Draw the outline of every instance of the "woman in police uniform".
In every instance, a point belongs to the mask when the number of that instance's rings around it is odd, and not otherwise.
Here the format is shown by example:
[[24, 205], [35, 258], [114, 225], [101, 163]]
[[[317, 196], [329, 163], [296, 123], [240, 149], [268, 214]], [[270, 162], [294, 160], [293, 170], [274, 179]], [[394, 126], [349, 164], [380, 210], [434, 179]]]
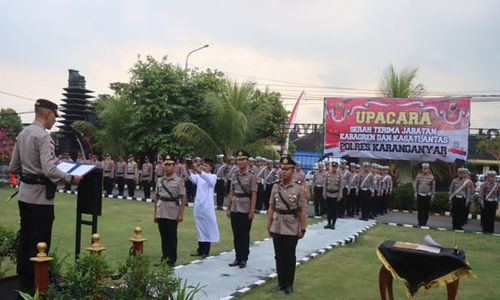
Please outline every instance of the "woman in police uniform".
[[302, 239], [306, 231], [306, 222], [307, 204], [303, 187], [299, 184], [293, 181], [294, 167], [297, 164], [289, 156], [281, 158], [281, 182], [275, 184], [271, 192], [268, 214], [268, 221], [267, 228], [269, 233], [273, 240], [278, 278], [278, 285], [274, 291], [284, 291], [285, 295], [293, 292], [293, 284], [295, 272], [296, 257], [295, 253], [298, 239]]
[[164, 160], [165, 170], [165, 177], [159, 178], [154, 203], [154, 220], [158, 225], [159, 231], [161, 236], [162, 256], [162, 260], [166, 260], [170, 266], [174, 266], [177, 258], [177, 229], [178, 223], [183, 221], [183, 214], [186, 203], [186, 191], [183, 179], [174, 174], [174, 169], [175, 159], [170, 155], [166, 155]]

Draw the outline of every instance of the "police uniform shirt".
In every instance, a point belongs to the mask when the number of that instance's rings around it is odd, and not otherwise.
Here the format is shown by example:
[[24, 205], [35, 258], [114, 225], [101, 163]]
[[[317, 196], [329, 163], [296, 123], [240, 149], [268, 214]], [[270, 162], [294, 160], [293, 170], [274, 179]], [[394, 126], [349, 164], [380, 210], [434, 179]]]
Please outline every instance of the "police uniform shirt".
[[389, 175], [383, 175], [383, 177], [381, 183], [381, 187], [383, 192], [387, 194], [392, 192], [392, 177]]
[[[156, 218], [168, 219], [173, 220], [177, 220], [180, 211], [179, 198], [186, 194], [186, 191], [183, 179], [174, 174], [169, 177], [164, 177], [160, 179], [157, 188], [157, 193], [159, 197], [158, 201], [156, 203]], [[173, 197], [179, 200], [177, 202], [169, 201], [162, 201], [161, 198], [169, 198]], [[165, 190], [165, 186], [171, 194], [171, 195]]]
[[321, 171], [320, 172], [319, 170], [315, 172], [313, 176], [313, 185], [319, 187], [323, 187], [324, 182], [326, 175], [327, 172], [325, 170]]
[[348, 188], [351, 189], [359, 190], [360, 180], [361, 177], [359, 173], [357, 172], [351, 172], [348, 179]]
[[[481, 184], [479, 192], [479, 196], [480, 204], [483, 205], [485, 201], [496, 202], [500, 200], [500, 184], [495, 182], [488, 182], [488, 181]], [[496, 189], [494, 190], [492, 192], [492, 189]]]
[[102, 161], [96, 160], [94, 163], [97, 169], [103, 169], [103, 165]]
[[233, 180], [235, 175], [237, 174], [239, 167], [235, 164], [229, 164], [227, 168], [226, 169], [226, 176], [227, 180]]
[[151, 181], [153, 176], [153, 167], [151, 163], [147, 162], [142, 165], [142, 174], [141, 172], [142, 180], [145, 181]]
[[381, 184], [382, 176], [379, 174], [374, 173], [372, 176], [373, 185], [373, 189], [378, 192], [377, 194], [382, 191]]
[[158, 178], [159, 179], [165, 175], [165, 165], [162, 163], [158, 163], [155, 168], [155, 172], [156, 178]]
[[[251, 195], [252, 192], [257, 192], [258, 188], [256, 180], [256, 176], [246, 169], [243, 173], [237, 172], [234, 178], [231, 182], [231, 190], [233, 193], [233, 199], [231, 207], [231, 212], [249, 213], [251, 208]], [[237, 194], [245, 194], [249, 193], [250, 195], [246, 196], [237, 196]]]
[[129, 161], [126, 165], [126, 169], [125, 176], [126, 179], [134, 179], [135, 181], [136, 177], [137, 167], [137, 163], [134, 161], [130, 162]]
[[[57, 183], [63, 181], [70, 184], [72, 176], [57, 169], [56, 165], [55, 146], [49, 134], [41, 123], [35, 122], [21, 131], [16, 139], [16, 143], [13, 150], [8, 172], [19, 174], [43, 175], [53, 183]], [[42, 205], [54, 205], [53, 199], [48, 200], [45, 195], [45, 185], [35, 184], [27, 184], [21, 181], [19, 189], [18, 199], [23, 202]]]
[[341, 178], [342, 182], [342, 186], [344, 187], [348, 187], [349, 177], [351, 172], [349, 170], [345, 169], [346, 170], [340, 169], [339, 171]]
[[416, 176], [414, 189], [415, 188], [416, 193], [421, 196], [428, 196], [432, 195], [435, 191], [435, 180], [433, 175], [431, 174], [425, 174], [421, 173]]
[[469, 187], [470, 180], [466, 178], [462, 179], [458, 178], [456, 178], [452, 180], [450, 187], [450, 196], [453, 195], [453, 197], [461, 198], [465, 198], [468, 203], [470, 199], [470, 185]]
[[118, 161], [116, 164], [116, 176], [122, 178], [120, 177], [124, 177], [125, 173], [125, 171], [127, 163], [124, 161]]
[[373, 174], [369, 172], [362, 172], [360, 175], [359, 188], [364, 191], [369, 190], [373, 192], [374, 191], [373, 182]]
[[175, 163], [174, 168], [174, 173], [179, 177], [183, 178], [187, 178], [187, 174], [185, 168], [183, 167], [185, 166], [180, 163]]
[[264, 180], [263, 178], [265, 184], [273, 184], [275, 181], [275, 176], [276, 170], [273, 168], [266, 168], [265, 173], [265, 175]]
[[104, 177], [110, 178], [114, 178], [114, 173], [115, 165], [114, 161], [110, 159], [106, 159], [103, 163], [103, 169]]
[[297, 171], [294, 171], [293, 177], [293, 181], [300, 184], [304, 184], [305, 182], [305, 173], [301, 170]]
[[[289, 185], [284, 185], [282, 182], [274, 184], [272, 191], [269, 205], [274, 208], [273, 217], [272, 215], [273, 220], [270, 229], [270, 231], [276, 234], [296, 236], [300, 230], [300, 222], [298, 214], [282, 214], [278, 211], [294, 210], [308, 207], [305, 198], [303, 186], [292, 181]], [[287, 202], [289, 209], [286, 205], [283, 201]]]
[[217, 180], [226, 180], [226, 175], [225, 177], [227, 165], [223, 162], [224, 163], [217, 163], [215, 166], [215, 173], [217, 177]]
[[341, 198], [342, 196], [342, 188], [343, 190], [342, 180], [341, 176], [339, 172], [331, 173], [333, 172], [327, 172], [323, 186], [324, 191], [323, 196], [326, 198]]

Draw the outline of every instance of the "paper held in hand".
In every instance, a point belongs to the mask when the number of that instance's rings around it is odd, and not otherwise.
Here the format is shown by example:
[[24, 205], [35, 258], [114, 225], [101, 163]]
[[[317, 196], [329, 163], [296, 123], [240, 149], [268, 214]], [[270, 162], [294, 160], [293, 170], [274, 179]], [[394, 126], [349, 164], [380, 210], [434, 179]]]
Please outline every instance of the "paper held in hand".
[[73, 175], [78, 175], [82, 176], [86, 174], [96, 167], [95, 166], [94, 164], [84, 164], [72, 162], [62, 162], [57, 165], [58, 169], [65, 173], [67, 173]]

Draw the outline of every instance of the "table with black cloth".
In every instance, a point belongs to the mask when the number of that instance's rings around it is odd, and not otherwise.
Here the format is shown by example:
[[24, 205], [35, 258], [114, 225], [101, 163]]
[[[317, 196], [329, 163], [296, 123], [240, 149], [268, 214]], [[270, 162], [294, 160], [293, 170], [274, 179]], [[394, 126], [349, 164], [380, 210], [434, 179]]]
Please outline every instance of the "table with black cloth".
[[392, 278], [396, 278], [402, 280], [405, 285], [408, 298], [413, 299], [418, 289], [423, 286], [427, 289], [444, 285], [447, 285], [448, 293], [448, 299], [455, 299], [458, 288], [458, 280], [462, 277], [474, 277], [471, 269], [465, 259], [465, 253], [462, 249], [442, 248], [440, 253], [435, 253], [419, 250], [394, 247], [395, 241], [385, 241], [377, 248], [377, 255], [383, 264], [380, 270], [379, 277], [379, 286], [382, 299], [386, 299], [386, 289], [389, 293], [389, 299], [393, 299], [392, 290]]

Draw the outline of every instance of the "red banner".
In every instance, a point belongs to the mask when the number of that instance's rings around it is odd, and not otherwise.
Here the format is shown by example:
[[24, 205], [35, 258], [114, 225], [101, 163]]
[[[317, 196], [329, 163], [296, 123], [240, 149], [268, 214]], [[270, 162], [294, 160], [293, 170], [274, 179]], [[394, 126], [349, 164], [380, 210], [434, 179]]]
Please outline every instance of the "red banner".
[[438, 160], [453, 162], [457, 159], [467, 160], [468, 132], [470, 113], [470, 98], [325, 98], [324, 124], [325, 128], [324, 153], [339, 157], [343, 156], [372, 158], [377, 159], [390, 159], [424, 161], [433, 161]]

